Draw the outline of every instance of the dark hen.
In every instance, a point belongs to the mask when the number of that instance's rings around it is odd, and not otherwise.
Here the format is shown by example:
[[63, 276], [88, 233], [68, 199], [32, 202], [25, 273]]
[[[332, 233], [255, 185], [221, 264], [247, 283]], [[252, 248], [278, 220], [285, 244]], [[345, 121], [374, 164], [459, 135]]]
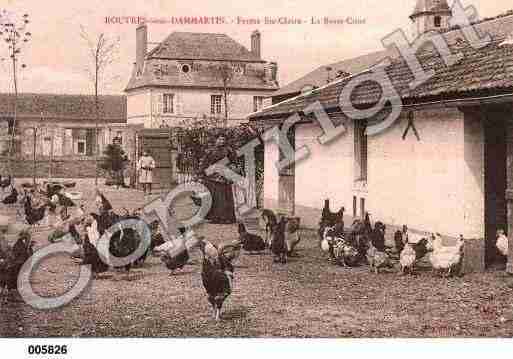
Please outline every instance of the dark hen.
[[8, 187], [12, 184], [12, 177], [10, 175], [6, 178], [4, 179], [1, 175], [0, 178], [0, 186], [3, 190]]
[[187, 248], [183, 245], [176, 253], [171, 254], [165, 253], [161, 258], [162, 261], [171, 272], [171, 274], [174, 274], [174, 271], [178, 269], [182, 269], [188, 262], [190, 258]]
[[4, 253], [0, 261], [1, 262], [0, 266], [2, 270], [0, 277], [0, 290], [2, 293], [5, 288], [8, 291], [17, 289], [17, 285], [18, 277], [22, 268], [25, 263], [33, 254], [33, 244], [29, 231], [21, 231], [16, 242], [10, 251], [10, 253]]
[[83, 247], [84, 255], [83, 260], [81, 264], [84, 265], [91, 265], [91, 270], [95, 276], [98, 274], [108, 271], [109, 267], [101, 258], [96, 247], [91, 243], [87, 234], [84, 239]]
[[277, 218], [273, 211], [268, 209], [263, 209], [261, 215], [261, 217], [265, 224], [266, 240], [266, 245], [270, 248], [272, 241], [272, 230], [273, 226], [277, 224]]
[[245, 225], [241, 222], [239, 222], [238, 227], [238, 231], [241, 244], [242, 242], [242, 247], [245, 251], [252, 252], [260, 252], [265, 250], [266, 246], [265, 242], [260, 236], [247, 232]]
[[274, 260], [276, 262], [287, 263], [287, 245], [285, 239], [285, 233], [287, 221], [286, 217], [282, 217], [280, 221], [272, 227], [273, 240], [271, 246], [271, 250], [275, 257]]
[[232, 285], [234, 270], [232, 264], [222, 256], [220, 256], [218, 261], [212, 262], [205, 254], [205, 247], [204, 242], [199, 242], [200, 248], [203, 254], [202, 273], [201, 273], [203, 285], [207, 293], [208, 300], [214, 310], [216, 322], [220, 319], [220, 314], [223, 304], [226, 299], [232, 292]]
[[25, 217], [28, 224], [33, 225], [39, 222], [45, 217], [46, 209], [48, 205], [49, 204], [44, 204], [39, 207], [35, 208], [32, 207], [32, 200], [30, 196], [27, 196], [24, 205]]
[[5, 204], [13, 204], [17, 203], [18, 199], [18, 192], [15, 187], [12, 187], [11, 193], [2, 200], [2, 203]]

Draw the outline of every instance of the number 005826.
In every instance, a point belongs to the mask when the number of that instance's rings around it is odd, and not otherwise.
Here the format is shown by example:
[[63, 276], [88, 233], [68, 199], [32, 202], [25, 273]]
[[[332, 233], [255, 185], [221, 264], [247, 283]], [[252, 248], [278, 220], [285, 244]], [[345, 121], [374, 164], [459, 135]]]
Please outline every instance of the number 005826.
[[66, 355], [68, 351], [67, 345], [29, 345], [28, 348], [28, 354], [33, 355]]

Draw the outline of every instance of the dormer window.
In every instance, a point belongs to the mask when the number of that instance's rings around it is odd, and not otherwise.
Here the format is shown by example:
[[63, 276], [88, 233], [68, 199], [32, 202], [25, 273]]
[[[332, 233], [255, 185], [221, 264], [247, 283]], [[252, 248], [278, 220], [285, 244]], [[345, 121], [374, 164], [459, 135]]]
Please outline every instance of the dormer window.
[[434, 25], [436, 28], [440, 28], [441, 26], [441, 16], [435, 16], [434, 19]]
[[191, 69], [190, 67], [191, 66], [187, 64], [183, 64], [181, 67], [181, 71], [184, 73], [189, 73]]

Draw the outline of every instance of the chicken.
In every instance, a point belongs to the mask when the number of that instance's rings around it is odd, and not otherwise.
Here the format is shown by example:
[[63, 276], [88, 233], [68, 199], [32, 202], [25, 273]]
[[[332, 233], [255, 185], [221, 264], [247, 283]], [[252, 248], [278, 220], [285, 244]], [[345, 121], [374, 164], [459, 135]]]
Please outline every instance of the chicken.
[[333, 247], [333, 251], [336, 263], [345, 267], [350, 266], [356, 266], [359, 261], [359, 257], [358, 250], [343, 239], [339, 239], [341, 240], [336, 241]]
[[406, 236], [408, 229], [406, 225], [403, 225], [402, 230], [399, 230], [394, 233], [394, 239], [395, 249], [397, 253], [401, 253], [405, 246], [406, 240]]
[[46, 203], [40, 206], [41, 207], [33, 208], [32, 205], [32, 200], [30, 196], [26, 196], [24, 205], [25, 217], [28, 224], [33, 225], [38, 223], [45, 218], [46, 211], [48, 204]]
[[242, 222], [239, 222], [238, 227], [239, 239], [242, 244], [242, 248], [246, 251], [251, 253], [256, 252], [260, 252], [266, 249], [266, 244], [260, 236], [247, 232], [245, 226]]
[[277, 218], [273, 211], [268, 209], [264, 209], [261, 214], [261, 217], [265, 225], [265, 229], [266, 235], [265, 241], [268, 248], [270, 248], [272, 240], [272, 230], [273, 226], [277, 224]]
[[201, 274], [203, 285], [207, 293], [208, 300], [214, 310], [215, 321], [220, 321], [220, 315], [223, 304], [227, 297], [231, 295], [234, 275], [234, 269], [232, 263], [222, 256], [219, 257], [219, 261], [212, 262], [205, 252], [205, 241], [199, 241], [199, 247], [203, 255], [202, 270]]
[[173, 248], [173, 252], [166, 252], [161, 258], [161, 260], [171, 272], [172, 276], [177, 269], [182, 269], [188, 262], [190, 258], [189, 253], [184, 243], [178, 248]]
[[386, 228], [384, 224], [378, 221], [375, 224], [374, 228], [371, 233], [371, 239], [367, 253], [366, 257], [370, 267], [370, 270], [378, 274], [380, 268], [387, 267], [391, 268], [393, 265], [389, 257], [384, 250], [384, 237]]
[[299, 220], [295, 218], [287, 219], [285, 230], [285, 239], [287, 250], [287, 256], [292, 256], [295, 248], [301, 240], [301, 236], [299, 234]]
[[508, 255], [508, 239], [502, 229], [498, 229], [496, 234], [497, 238], [496, 242], [496, 246], [499, 252], [502, 256], [507, 257]]
[[0, 186], [2, 189], [3, 192], [7, 187], [11, 186], [12, 182], [12, 177], [10, 175], [8, 177], [4, 179], [1, 175], [0, 178]]
[[[114, 229], [114, 232], [110, 238], [109, 252], [116, 257], [120, 258], [124, 258], [129, 256], [133, 254], [137, 249], [140, 245], [141, 239], [139, 235], [135, 229], [131, 228], [126, 228], [122, 229], [120, 226], [119, 230]], [[122, 266], [126, 272], [126, 279], [129, 280], [130, 278], [130, 272], [132, 265], [135, 261]], [[139, 219], [136, 217], [124, 217], [121, 219]], [[115, 222], [112, 226], [115, 228], [118, 222]]]
[[406, 243], [403, 249], [400, 253], [399, 264], [400, 262], [401, 273], [404, 274], [408, 271], [411, 274], [415, 273], [414, 272], [414, 267], [416, 259], [415, 251], [414, 251], [413, 247], [410, 243]]
[[278, 223], [271, 228], [273, 240], [271, 246], [271, 251], [274, 255], [274, 262], [287, 263], [287, 244], [285, 238], [286, 227], [287, 223], [287, 219], [283, 216]]
[[437, 234], [432, 236], [431, 241], [432, 252], [429, 257], [432, 267], [434, 272], [443, 273], [445, 272], [446, 277], [450, 276], [455, 273], [462, 276], [462, 264], [464, 240], [462, 235], [454, 246], [443, 246], [441, 234]]
[[83, 260], [81, 265], [91, 265], [91, 271], [93, 272], [93, 276], [96, 278], [98, 274], [108, 271], [109, 267], [101, 258], [98, 251], [96, 246], [97, 246], [100, 235], [97, 228], [97, 222], [94, 216], [90, 215], [86, 220], [85, 226], [86, 232], [83, 236]]
[[2, 202], [4, 204], [8, 204], [6, 205], [18, 203], [17, 202], [18, 200], [18, 193], [17, 189], [13, 186], [10, 194], [3, 199]]
[[166, 243], [165, 239], [159, 231], [159, 221], [155, 221], [150, 224], [151, 237], [149, 246], [143, 255], [134, 262], [134, 266], [142, 266], [145, 262], [148, 256], [156, 250], [154, 249]]
[[331, 212], [330, 209], [329, 199], [325, 199], [324, 206], [321, 214], [321, 218], [319, 224], [319, 228], [318, 233], [321, 240], [324, 233], [324, 227], [333, 227], [337, 223], [342, 223], [342, 227], [344, 227], [343, 216], [345, 209], [344, 207], [341, 207], [339, 211], [335, 213]]
[[33, 247], [34, 243], [31, 239], [30, 231], [24, 230], [19, 233], [17, 241], [15, 243], [8, 253], [4, 253], [0, 261], [0, 267], [2, 270], [0, 273], [0, 294], [5, 290], [9, 291], [18, 289], [17, 283], [19, 274], [24, 264], [33, 254]]
[[324, 228], [324, 233], [323, 238], [321, 241], [321, 248], [324, 252], [329, 254], [329, 260], [335, 262], [337, 261], [336, 256], [334, 251], [334, 247], [344, 240], [343, 222], [338, 222], [333, 226], [329, 226]]
[[225, 257], [228, 261], [232, 263], [239, 257], [242, 244], [239, 240], [232, 240], [234, 241], [226, 242], [219, 244], [218, 252], [221, 256]]

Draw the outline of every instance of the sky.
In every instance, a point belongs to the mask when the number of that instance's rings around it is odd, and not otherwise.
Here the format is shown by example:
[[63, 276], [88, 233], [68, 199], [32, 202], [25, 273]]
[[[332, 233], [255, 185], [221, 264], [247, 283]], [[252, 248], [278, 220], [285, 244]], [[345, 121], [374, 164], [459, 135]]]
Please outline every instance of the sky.
[[[101, 93], [121, 94], [129, 79], [135, 59], [135, 24], [106, 23], [106, 17], [138, 16], [165, 20], [167, 23], [148, 23], [148, 42], [158, 43], [173, 31], [208, 32], [225, 33], [249, 49], [250, 35], [257, 28], [262, 34], [262, 56], [265, 61], [277, 61], [279, 81], [282, 86], [304, 75], [319, 66], [382, 49], [381, 38], [399, 28], [409, 32], [411, 28], [410, 15], [417, 0], [325, 0], [311, 1], [270, 0], [210, 1], [189, 0], [185, 1], [151, 0], [129, 2], [124, 0], [52, 1], [0, 0], [0, 11], [4, 9], [17, 16], [27, 13], [31, 19], [26, 30], [32, 32], [32, 39], [22, 48], [21, 61], [27, 65], [20, 73], [19, 92], [86, 94], [92, 93], [93, 87], [86, 70], [88, 66], [88, 47], [79, 34], [82, 26], [92, 39], [103, 33], [110, 38], [119, 40], [119, 47], [113, 62], [101, 87]], [[475, 5], [481, 18], [494, 16], [513, 8], [512, 0], [461, 0], [464, 6]], [[169, 18], [187, 16], [224, 17], [226, 23], [217, 25], [181, 25], [168, 23]], [[0, 61], [0, 92], [12, 91], [12, 77], [9, 61]], [[264, 24], [265, 17], [274, 19], [284, 17], [290, 22], [301, 20], [303, 24]], [[342, 24], [323, 25], [323, 17], [343, 20]], [[8, 57], [6, 43], [2, 41], [0, 45], [0, 59]], [[322, 22], [312, 25], [312, 17]], [[244, 19], [246, 23], [238, 22], [237, 18]], [[254, 23], [257, 18], [261, 24]]]

